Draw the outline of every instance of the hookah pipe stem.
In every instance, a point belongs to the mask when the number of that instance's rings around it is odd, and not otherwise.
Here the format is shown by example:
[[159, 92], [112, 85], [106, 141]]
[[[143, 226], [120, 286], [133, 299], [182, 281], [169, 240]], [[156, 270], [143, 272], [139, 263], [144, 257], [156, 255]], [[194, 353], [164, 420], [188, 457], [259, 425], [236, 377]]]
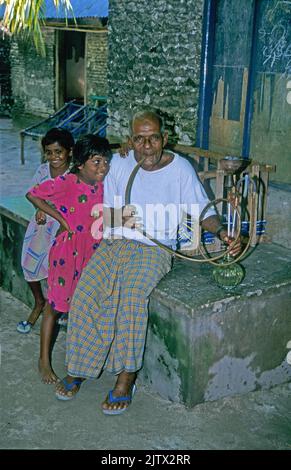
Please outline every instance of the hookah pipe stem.
[[125, 195], [125, 205], [129, 205], [130, 203], [130, 196], [133, 182], [138, 171], [145, 160], [146, 157], [139, 161], [135, 167], [130, 175], [126, 188]]
[[246, 173], [243, 179], [245, 180], [245, 184], [243, 190], [243, 198], [246, 198], [248, 194], [249, 178], [248, 174]]
[[[234, 202], [232, 207], [233, 209], [232, 221], [231, 234], [231, 238], [234, 238], [235, 229], [236, 225], [237, 213], [237, 208], [239, 201], [239, 194], [234, 188]], [[242, 214], [240, 214], [240, 215], [242, 219]]]
[[234, 236], [234, 232], [236, 221], [236, 217], [237, 211], [235, 208], [233, 215], [233, 223], [232, 228], [231, 235], [232, 239]]
[[[199, 263], [205, 263], [207, 262], [212, 264], [217, 265], [216, 261], [221, 259], [230, 252], [233, 246], [238, 240], [240, 236], [240, 229], [235, 239], [228, 247], [225, 252], [215, 257], [210, 258], [205, 255], [199, 245], [198, 249], [203, 259], [198, 259], [181, 253], [173, 250], [152, 237], [143, 230], [137, 227], [135, 228], [146, 237], [155, 243], [160, 247], [171, 254], [180, 258], [188, 260]], [[139, 169], [143, 163], [145, 158], [136, 164], [131, 174], [128, 181], [125, 193], [125, 205], [129, 205], [132, 186], [135, 177]], [[213, 203], [213, 200], [204, 208], [200, 216], [200, 218]], [[232, 261], [227, 263], [220, 263], [220, 266], [233, 264], [237, 261], [236, 259]], [[216, 200], [220, 202], [226, 201], [225, 199]], [[240, 225], [240, 216], [239, 218], [239, 227]], [[243, 253], [245, 253], [245, 249]]]
[[229, 201], [227, 204], [227, 234], [229, 238], [230, 236], [230, 227], [231, 211], [231, 207]]
[[246, 174], [237, 182], [237, 187], [238, 189], [241, 183], [242, 187], [242, 191], [241, 189], [242, 194], [241, 198], [242, 216], [242, 220], [245, 221], [246, 221], [246, 202], [248, 194], [249, 182], [249, 177], [248, 173], [244, 173]]

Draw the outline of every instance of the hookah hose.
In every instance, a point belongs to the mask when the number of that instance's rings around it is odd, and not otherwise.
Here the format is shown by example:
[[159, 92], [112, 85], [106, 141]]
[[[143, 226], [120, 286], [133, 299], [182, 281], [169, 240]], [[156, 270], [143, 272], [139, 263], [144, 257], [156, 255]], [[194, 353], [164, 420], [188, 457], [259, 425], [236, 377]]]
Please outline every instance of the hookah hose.
[[[215, 265], [224, 266], [228, 266], [238, 262], [243, 257], [250, 245], [254, 228], [254, 209], [253, 211], [254, 204], [255, 192], [253, 192], [251, 202], [250, 234], [248, 242], [243, 250], [238, 257], [223, 263], [218, 263], [217, 261], [223, 258], [229, 253], [240, 237], [241, 229], [241, 217], [238, 209], [231, 200], [224, 198], [216, 199], [208, 203], [203, 210], [200, 216], [200, 226], [202, 217], [205, 215], [209, 207], [215, 203], [227, 202], [231, 205], [233, 209], [237, 211], [238, 227], [237, 235], [224, 252], [221, 254], [211, 258], [204, 253], [199, 244], [198, 249], [202, 259], [193, 257], [174, 250], [157, 240], [143, 230], [136, 227], [137, 230], [144, 235], [144, 236], [169, 253], [174, 256], [194, 262], [201, 263], [205, 263], [207, 262]], [[130, 176], [126, 187], [125, 196], [125, 206], [129, 205], [132, 186], [134, 180], [137, 173], [146, 158], [144, 158], [139, 162], [137, 163]], [[242, 178], [237, 185], [241, 184]]]

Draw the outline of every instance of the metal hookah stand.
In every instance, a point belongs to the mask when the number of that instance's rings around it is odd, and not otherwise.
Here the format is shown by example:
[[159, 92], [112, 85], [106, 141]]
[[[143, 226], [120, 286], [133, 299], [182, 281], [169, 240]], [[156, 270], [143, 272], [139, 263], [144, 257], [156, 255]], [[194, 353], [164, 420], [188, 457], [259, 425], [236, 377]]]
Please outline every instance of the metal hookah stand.
[[[227, 236], [236, 240], [240, 238], [241, 228], [241, 208], [242, 194], [240, 194], [240, 188], [245, 182], [248, 186], [251, 182], [255, 193], [255, 185], [254, 181], [250, 179], [248, 174], [238, 180], [238, 175], [249, 165], [250, 160], [234, 156], [227, 156], [220, 160], [220, 168], [225, 171], [224, 190], [226, 193], [226, 198], [222, 199], [226, 204]], [[217, 284], [224, 289], [228, 291], [233, 289], [241, 283], [245, 275], [245, 270], [238, 262], [246, 252], [249, 246], [249, 242], [241, 254], [237, 258], [233, 258], [228, 250], [226, 252], [223, 258], [217, 262], [213, 272], [213, 276]], [[253, 225], [251, 225], [249, 230], [253, 230]], [[251, 209], [252, 212], [254, 210], [253, 203]], [[217, 204], [218, 200], [212, 202]]]

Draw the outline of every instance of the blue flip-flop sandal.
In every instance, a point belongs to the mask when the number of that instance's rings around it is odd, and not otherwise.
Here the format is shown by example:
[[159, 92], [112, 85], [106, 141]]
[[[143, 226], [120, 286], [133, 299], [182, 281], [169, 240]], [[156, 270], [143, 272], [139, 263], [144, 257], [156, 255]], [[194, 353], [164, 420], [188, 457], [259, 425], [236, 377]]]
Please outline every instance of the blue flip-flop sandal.
[[25, 320], [26, 321], [21, 321], [17, 324], [17, 328], [16, 328], [18, 332], [24, 334], [28, 334], [31, 330], [33, 326], [32, 323], [29, 322]]
[[[65, 378], [61, 380], [62, 385], [63, 384], [66, 391], [66, 392], [71, 391], [75, 387], [73, 386], [78, 386], [82, 384], [83, 380], [78, 378], [74, 379], [70, 384]], [[55, 392], [56, 398], [63, 401], [67, 401], [73, 399], [76, 395], [79, 390], [80, 389], [76, 390], [74, 394], [69, 396], [67, 395], [63, 395], [57, 391]]]
[[132, 400], [134, 395], [136, 392], [136, 385], [134, 384], [132, 388], [131, 394], [127, 396], [114, 397], [113, 394], [113, 390], [110, 390], [108, 394], [107, 402], [110, 404], [121, 402], [128, 402], [129, 404], [128, 406], [120, 409], [113, 409], [111, 410], [102, 408], [103, 413], [107, 415], [117, 415], [121, 414], [127, 410]]

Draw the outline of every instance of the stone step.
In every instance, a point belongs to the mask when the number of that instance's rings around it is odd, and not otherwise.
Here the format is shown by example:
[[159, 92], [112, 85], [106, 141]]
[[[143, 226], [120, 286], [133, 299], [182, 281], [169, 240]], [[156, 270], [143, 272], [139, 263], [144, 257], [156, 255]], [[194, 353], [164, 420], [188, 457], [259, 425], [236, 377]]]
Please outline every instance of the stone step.
[[291, 365], [286, 362], [287, 351], [286, 347], [291, 338], [291, 251], [276, 244], [261, 244], [255, 248], [243, 262], [246, 273], [244, 280], [233, 292], [226, 292], [216, 285], [212, 276], [212, 266], [199, 264], [181, 260], [175, 261], [173, 269], [159, 284], [151, 296], [149, 306], [149, 328], [146, 345], [144, 367], [141, 374], [144, 382], [163, 397], [190, 407], [202, 402], [215, 400], [230, 395], [242, 394], [257, 389], [267, 389], [277, 384], [291, 380]]

